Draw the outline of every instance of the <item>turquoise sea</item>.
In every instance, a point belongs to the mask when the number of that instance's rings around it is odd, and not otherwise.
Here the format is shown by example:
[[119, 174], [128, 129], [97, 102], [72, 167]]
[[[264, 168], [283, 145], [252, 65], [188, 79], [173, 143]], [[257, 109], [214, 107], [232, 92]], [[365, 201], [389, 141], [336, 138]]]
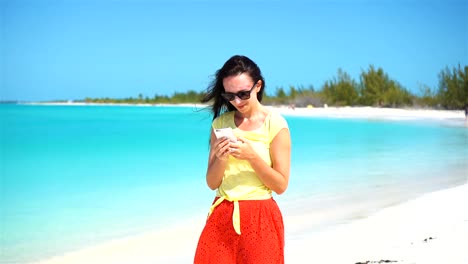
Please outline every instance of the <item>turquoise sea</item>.
[[[167, 224], [208, 209], [215, 194], [205, 185], [209, 132], [211, 120], [208, 111], [193, 107], [87, 106], [0, 105], [1, 136], [0, 165], [0, 263], [28, 263], [112, 239], [163, 228]], [[290, 186], [285, 194], [276, 197], [285, 216], [299, 214], [321, 214], [307, 227], [313, 230], [363, 217], [382, 207], [407, 200], [423, 193], [465, 183], [468, 176], [468, 129], [462, 124], [463, 120], [448, 123], [424, 120], [395, 120], [389, 121], [285, 116], [289, 124], [293, 143]]]

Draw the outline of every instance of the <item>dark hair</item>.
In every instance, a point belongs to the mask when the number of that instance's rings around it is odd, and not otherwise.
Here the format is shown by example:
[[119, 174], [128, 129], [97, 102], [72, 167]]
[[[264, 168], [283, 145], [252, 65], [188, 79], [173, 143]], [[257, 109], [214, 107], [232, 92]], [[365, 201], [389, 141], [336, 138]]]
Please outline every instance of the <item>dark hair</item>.
[[235, 55], [225, 62], [221, 69], [216, 71], [214, 80], [210, 84], [201, 100], [202, 103], [206, 103], [213, 100], [213, 104], [211, 106], [211, 111], [213, 114], [213, 120], [223, 113], [235, 110], [235, 107], [220, 95], [224, 92], [223, 79], [227, 77], [238, 75], [245, 73], [249, 75], [255, 83], [261, 80], [262, 87], [257, 94], [257, 98], [261, 103], [265, 86], [265, 82], [260, 69], [254, 61], [245, 56]]

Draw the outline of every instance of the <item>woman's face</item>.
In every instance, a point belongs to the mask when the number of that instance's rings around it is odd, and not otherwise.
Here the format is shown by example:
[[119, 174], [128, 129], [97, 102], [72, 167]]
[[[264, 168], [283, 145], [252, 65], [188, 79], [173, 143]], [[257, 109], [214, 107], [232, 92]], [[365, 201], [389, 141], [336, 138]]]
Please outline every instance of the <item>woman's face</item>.
[[[244, 73], [239, 75], [230, 76], [223, 79], [223, 84], [225, 91], [225, 98], [240, 112], [245, 112], [249, 110], [252, 103], [258, 103], [257, 94], [261, 87], [261, 81], [254, 82], [249, 75]], [[250, 98], [246, 99], [238, 98], [241, 97], [248, 97], [250, 94]]]

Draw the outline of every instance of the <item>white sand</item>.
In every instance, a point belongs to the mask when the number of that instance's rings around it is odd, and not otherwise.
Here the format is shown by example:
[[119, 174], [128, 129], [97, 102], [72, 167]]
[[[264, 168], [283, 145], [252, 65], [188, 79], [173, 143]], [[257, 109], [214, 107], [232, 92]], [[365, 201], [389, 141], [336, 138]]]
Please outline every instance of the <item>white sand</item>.
[[[331, 107], [309, 108], [298, 108], [292, 109], [287, 106], [267, 106], [270, 108], [275, 109], [283, 114], [288, 115], [318, 117], [352, 118], [381, 119], [400, 119], [404, 120], [427, 119], [444, 121], [451, 120], [456, 120], [460, 121], [465, 119], [465, 115], [463, 110], [443, 110], [421, 109], [384, 108], [372, 107]], [[196, 109], [201, 109], [209, 106], [208, 105], [202, 104], [142, 104], [112, 103], [97, 103], [75, 102], [40, 102], [36, 103], [24, 103], [27, 104], [46, 105], [73, 106], [91, 106], [95, 105], [118, 106], [150, 106], [157, 107], [162, 106], [166, 107], [170, 106], [175, 107], [192, 107]]]
[[[286, 230], [286, 263], [335, 263], [339, 264], [386, 260], [393, 260], [397, 263], [415, 263], [426, 264], [437, 263], [468, 264], [468, 183], [460, 186], [428, 194], [406, 203], [384, 209], [367, 218], [318, 232], [305, 233], [301, 236], [291, 235], [298, 226], [308, 220], [307, 216], [293, 218], [284, 215]], [[197, 241], [204, 224], [206, 212], [202, 212], [192, 219], [187, 219], [184, 224], [178, 224], [160, 231], [114, 241], [35, 263], [42, 264], [65, 264], [84, 263], [88, 264], [179, 263], [192, 263]], [[283, 114], [321, 117], [387, 119], [425, 119], [446, 121], [455, 120], [456, 124], [466, 124], [463, 111], [414, 110], [369, 108], [371, 107], [298, 109], [276, 108]]]
[[113, 241], [96, 246], [54, 257], [37, 263], [44, 264], [128, 264], [181, 263], [193, 263], [193, 257], [197, 243], [199, 234], [201, 233], [206, 217], [206, 212], [196, 217], [186, 221], [185, 224], [179, 224], [168, 228], [162, 231], [153, 232], [133, 237]]
[[396, 120], [411, 120], [420, 119], [444, 121], [461, 121], [465, 120], [465, 115], [463, 110], [442, 110], [420, 109], [383, 108], [369, 107], [338, 107], [316, 108], [298, 108], [292, 109], [284, 106], [282, 107], [273, 107], [271, 108], [276, 109], [282, 114], [287, 115], [317, 117], [349, 118], [379, 119]]
[[[464, 264], [468, 263], [468, 183], [460, 186], [427, 194], [414, 200], [392, 207], [386, 208], [367, 218], [319, 232], [311, 233], [305, 233], [301, 238], [288, 239], [288, 231], [286, 233], [286, 263], [350, 263], [385, 260], [393, 260], [397, 263], [417, 263], [426, 264], [437, 263]], [[77, 263], [98, 264], [113, 263], [117, 264], [150, 263], [191, 263], [199, 234], [204, 224], [204, 215], [201, 214], [183, 225], [157, 232], [111, 242], [98, 246], [71, 253], [38, 263], [45, 264], [68, 264]], [[296, 224], [298, 219], [291, 219], [285, 214], [285, 227]]]
[[395, 263], [419, 263], [423, 264], [440, 263], [460, 264], [468, 262], [468, 183], [460, 186], [427, 194], [412, 201], [384, 209], [365, 219], [357, 221], [328, 230], [288, 241], [286, 253], [286, 263], [350, 263], [386, 260], [399, 261]]

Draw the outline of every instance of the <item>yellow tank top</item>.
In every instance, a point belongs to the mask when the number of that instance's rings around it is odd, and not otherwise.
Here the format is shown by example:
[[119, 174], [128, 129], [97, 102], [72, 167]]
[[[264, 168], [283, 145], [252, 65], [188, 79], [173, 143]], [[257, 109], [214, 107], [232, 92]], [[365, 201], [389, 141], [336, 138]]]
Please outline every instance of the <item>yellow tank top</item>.
[[[262, 183], [251, 166], [248, 161], [243, 160], [239, 160], [229, 155], [227, 167], [225, 171], [221, 185], [217, 188], [217, 196], [220, 197], [210, 209], [210, 214], [223, 200], [234, 201], [233, 223], [235, 231], [240, 235], [240, 214], [238, 204], [238, 200], [262, 200], [272, 198], [272, 191]], [[212, 124], [213, 129], [231, 127], [236, 137], [242, 137], [252, 142], [253, 148], [268, 165], [272, 166], [270, 154], [270, 143], [282, 128], [288, 128], [287, 122], [282, 116], [275, 112], [269, 112], [260, 128], [250, 131], [245, 131], [240, 129], [235, 125], [234, 116], [235, 112], [231, 111], [223, 114], [214, 120]]]

